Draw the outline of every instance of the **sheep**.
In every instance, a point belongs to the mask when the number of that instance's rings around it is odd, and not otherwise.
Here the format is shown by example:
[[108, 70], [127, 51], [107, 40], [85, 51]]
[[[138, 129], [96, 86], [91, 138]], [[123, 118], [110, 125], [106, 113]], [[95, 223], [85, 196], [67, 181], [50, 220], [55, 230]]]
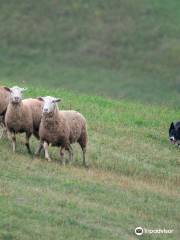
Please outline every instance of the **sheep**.
[[6, 133], [5, 122], [5, 115], [7, 108], [9, 102], [10, 94], [9, 88], [1, 86], [0, 89], [0, 124], [3, 130], [1, 136], [1, 137]]
[[8, 105], [5, 117], [5, 124], [9, 133], [10, 133], [12, 141], [13, 147], [13, 152], [15, 152], [16, 148], [16, 134], [19, 133], [26, 133], [26, 144], [25, 144], [29, 153], [31, 153], [30, 144], [29, 145], [29, 140], [32, 134], [38, 139], [39, 139], [39, 127], [41, 119], [42, 113], [42, 102], [36, 99], [28, 99], [22, 100], [22, 92], [26, 90], [26, 89], [15, 86], [15, 87], [9, 89], [11, 93], [10, 97], [10, 101]]
[[69, 153], [69, 160], [72, 161], [73, 159], [73, 150], [70, 144], [78, 142], [81, 147], [83, 154], [83, 165], [86, 166], [86, 161], [85, 156], [88, 138], [87, 132], [86, 121], [84, 117], [78, 112], [70, 110], [66, 111], [59, 110], [57, 103], [62, 100], [52, 97], [48, 96], [46, 97], [39, 97], [38, 99], [44, 102], [43, 111], [42, 117], [39, 129], [39, 133], [41, 144], [43, 145], [45, 153], [45, 158], [49, 161], [51, 161], [48, 151], [48, 147], [50, 143], [53, 146], [61, 147], [60, 151], [60, 155], [63, 160], [64, 152], [62, 151], [67, 150]]

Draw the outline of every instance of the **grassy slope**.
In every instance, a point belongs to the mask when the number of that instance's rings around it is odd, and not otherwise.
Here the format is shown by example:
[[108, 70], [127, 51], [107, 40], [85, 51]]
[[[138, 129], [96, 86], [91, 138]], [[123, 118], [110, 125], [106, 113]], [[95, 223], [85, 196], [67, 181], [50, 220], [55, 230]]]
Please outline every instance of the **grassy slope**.
[[154, 0], [150, 1], [146, 0], [115, 0], [111, 1], [107, 0], [99, 1], [95, 0], [87, 1], [81, 0], [57, 1], [59, 0], [50, 1], [44, 0], [43, 3], [34, 0], [30, 1], [17, 0], [19, 1], [1, 1], [0, 16], [1, 25], [0, 26], [0, 78], [6, 80], [14, 80], [20, 83], [23, 81], [39, 84], [43, 83], [48, 86], [55, 87], [62, 87], [86, 92], [112, 96], [118, 98], [134, 99], [147, 102], [170, 103], [177, 103], [180, 99], [179, 95], [180, 87], [179, 75], [180, 53], [179, 43], [180, 23], [180, 2], [176, 0], [171, 1], [167, 0]]
[[[174, 146], [170, 146], [167, 140], [167, 123], [173, 118], [178, 118], [178, 113], [167, 108], [146, 106], [125, 101], [118, 102], [98, 97], [94, 97], [58, 90], [54, 91], [30, 88], [27, 96], [54, 95], [64, 98], [62, 108], [68, 109], [72, 108], [81, 111], [88, 119], [89, 139], [88, 158], [90, 166], [89, 170], [80, 167], [82, 162], [79, 148], [75, 146], [75, 160], [72, 166], [62, 167], [58, 161], [58, 150], [54, 148], [51, 152], [54, 162], [48, 163], [41, 158], [32, 160], [28, 155], [24, 146], [19, 144], [16, 155], [12, 155], [10, 143], [6, 140], [1, 142], [0, 154], [1, 158], [0, 165], [0, 238], [5, 239], [85, 239], [137, 239], [133, 233], [134, 229], [138, 225], [149, 228], [175, 228], [175, 233], [170, 236], [162, 236], [158, 239], [178, 239], [178, 230], [180, 206], [179, 196], [179, 151]], [[33, 150], [37, 144], [36, 140], [33, 140]], [[151, 235], [141, 239], [153, 239]], [[23, 138], [19, 137], [18, 141], [22, 142]]]
[[[61, 96], [64, 100], [62, 108], [67, 109], [72, 108], [80, 111], [88, 118], [89, 132], [89, 139], [88, 159], [90, 163], [90, 169], [86, 170], [80, 167], [81, 163], [79, 148], [75, 147], [75, 153], [76, 157], [73, 166], [63, 167], [58, 163], [58, 149], [51, 149], [51, 153], [55, 161], [50, 164], [41, 159], [32, 160], [27, 154], [23, 145], [18, 145], [17, 154], [11, 155], [11, 144], [5, 140], [0, 143], [0, 239], [6, 240], [15, 239], [111, 239], [137, 239], [133, 233], [135, 227], [139, 225], [151, 228], [164, 227], [177, 229], [172, 236], [161, 236], [161, 239], [178, 239], [179, 234], [177, 231], [180, 220], [179, 213], [179, 151], [174, 146], [170, 146], [167, 140], [167, 129], [170, 122], [175, 119], [179, 120], [178, 103], [180, 99], [179, 70], [179, 34], [180, 30], [179, 11], [179, 1], [159, 0], [111, 0], [96, 1], [70, 0], [36, 1], [25, 1], [21, 0], [13, 1], [2, 0], [0, 11], [0, 80], [5, 84], [11, 84], [42, 86], [50, 86], [51, 90], [39, 89], [34, 90], [30, 87], [29, 96], [50, 95]], [[63, 88], [82, 91], [91, 95], [95, 93], [120, 98], [120, 102], [98, 97], [85, 96], [61, 90]], [[144, 102], [171, 104], [177, 103], [175, 108], [145, 105]], [[157, 239], [152, 236], [147, 236], [141, 239]], [[33, 150], [38, 142], [33, 139]], [[19, 143], [24, 140], [20, 136]], [[137, 101], [132, 103], [132, 99]]]

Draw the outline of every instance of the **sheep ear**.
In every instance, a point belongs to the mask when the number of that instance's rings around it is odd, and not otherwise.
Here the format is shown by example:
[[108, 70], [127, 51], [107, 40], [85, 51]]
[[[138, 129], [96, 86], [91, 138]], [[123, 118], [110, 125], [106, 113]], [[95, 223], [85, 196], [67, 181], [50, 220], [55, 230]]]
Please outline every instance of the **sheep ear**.
[[7, 87], [4, 87], [5, 90], [11, 92], [11, 89]]
[[44, 101], [44, 98], [42, 97], [38, 97], [35, 99], [38, 99], [40, 101]]
[[63, 101], [59, 98], [58, 98], [54, 100], [55, 102], [59, 102]]

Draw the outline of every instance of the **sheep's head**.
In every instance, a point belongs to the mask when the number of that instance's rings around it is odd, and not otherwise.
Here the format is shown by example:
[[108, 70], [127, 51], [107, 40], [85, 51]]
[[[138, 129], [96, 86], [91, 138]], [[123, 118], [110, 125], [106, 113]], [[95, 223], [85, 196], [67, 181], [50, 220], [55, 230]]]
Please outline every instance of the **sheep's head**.
[[14, 104], [17, 104], [21, 102], [23, 97], [22, 96], [22, 92], [27, 90], [28, 89], [17, 87], [19, 86], [15, 86], [9, 89], [10, 91], [10, 102]]
[[38, 97], [37, 99], [44, 102], [43, 110], [43, 114], [46, 115], [53, 114], [53, 113], [57, 107], [57, 102], [60, 102], [61, 100], [62, 99], [51, 97], [52, 96], [48, 96], [44, 97]]

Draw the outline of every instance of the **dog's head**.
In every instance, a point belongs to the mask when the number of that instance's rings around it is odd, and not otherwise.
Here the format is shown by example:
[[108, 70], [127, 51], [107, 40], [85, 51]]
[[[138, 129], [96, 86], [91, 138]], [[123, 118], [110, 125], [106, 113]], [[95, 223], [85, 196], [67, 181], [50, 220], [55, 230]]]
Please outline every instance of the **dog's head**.
[[176, 144], [176, 143], [180, 142], [180, 122], [179, 122], [175, 124], [172, 122], [169, 129], [169, 140], [170, 140], [172, 144]]

